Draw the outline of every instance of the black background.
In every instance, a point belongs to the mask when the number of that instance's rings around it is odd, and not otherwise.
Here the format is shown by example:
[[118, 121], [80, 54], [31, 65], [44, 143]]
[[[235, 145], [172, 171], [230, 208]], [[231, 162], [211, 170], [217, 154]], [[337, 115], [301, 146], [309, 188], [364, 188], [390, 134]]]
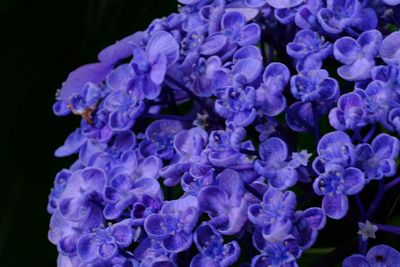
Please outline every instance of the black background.
[[176, 10], [176, 0], [44, 0], [34, 1], [12, 0], [0, 0], [0, 145], [0, 267], [19, 266], [56, 266], [57, 249], [47, 240], [49, 217], [46, 210], [47, 199], [55, 174], [61, 169], [68, 166], [72, 159], [58, 159], [53, 156], [54, 150], [62, 144], [68, 134], [79, 126], [79, 119], [72, 117], [61, 118], [53, 116], [51, 108], [55, 98], [55, 93], [70, 71], [83, 64], [96, 61], [96, 55], [103, 48], [131, 33], [145, 28], [155, 18], [164, 16]]

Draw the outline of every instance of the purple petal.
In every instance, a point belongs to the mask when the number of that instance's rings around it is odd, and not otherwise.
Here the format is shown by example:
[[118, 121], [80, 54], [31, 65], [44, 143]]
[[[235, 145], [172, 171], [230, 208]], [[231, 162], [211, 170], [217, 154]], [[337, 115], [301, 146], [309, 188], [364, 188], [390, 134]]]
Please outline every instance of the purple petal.
[[375, 61], [373, 60], [369, 60], [366, 58], [360, 58], [350, 65], [346, 65], [339, 67], [337, 71], [340, 76], [344, 79], [348, 81], [359, 81], [364, 80], [370, 78], [370, 73], [371, 69], [375, 66]]
[[209, 248], [211, 241], [215, 240], [216, 241], [220, 242], [221, 246], [223, 241], [219, 233], [217, 233], [213, 227], [208, 224], [205, 223], [197, 228], [194, 235], [194, 241], [199, 251], [203, 253], [203, 252]]
[[339, 219], [343, 218], [346, 214], [348, 210], [348, 199], [346, 195], [342, 194], [335, 194], [331, 195], [326, 195], [323, 197], [322, 206], [326, 213], [328, 217], [335, 219]]
[[398, 155], [399, 151], [399, 143], [398, 139], [394, 137], [384, 133], [382, 133], [375, 137], [375, 138], [372, 142], [372, 148], [374, 152], [374, 156], [379, 159], [383, 159], [394, 158]]
[[87, 138], [83, 135], [82, 134], [80, 129], [77, 129], [69, 135], [66, 140], [63, 146], [59, 147], [55, 152], [55, 156], [60, 157], [68, 156], [72, 154], [77, 153], [82, 146], [87, 142]]
[[394, 249], [386, 245], [377, 245], [370, 249], [367, 255], [368, 260], [371, 262], [371, 266], [395, 266], [399, 264], [400, 260], [400, 253]]
[[66, 80], [63, 84], [60, 93], [60, 99], [68, 103], [69, 103], [71, 96], [76, 94], [81, 95], [83, 94], [83, 87], [87, 82], [91, 82], [95, 84], [98, 84], [103, 81], [111, 70], [112, 69], [112, 65], [105, 63], [91, 63], [93, 64], [88, 64], [80, 67], [69, 74]]
[[157, 240], [161, 240], [165, 239], [168, 235], [167, 229], [166, 229], [165, 225], [167, 225], [167, 223], [165, 219], [162, 215], [158, 214], [150, 214], [146, 219], [144, 223], [144, 228], [146, 232], [149, 236], [150, 237]]
[[262, 61], [262, 57], [260, 49], [258, 47], [251, 45], [250, 46], [246, 46], [241, 48], [237, 50], [233, 56], [233, 60], [236, 61], [243, 59], [250, 58], [256, 59], [260, 61]]
[[210, 257], [206, 256], [205, 256], [202, 254], [198, 254], [191, 260], [190, 267], [201, 267], [205, 266], [210, 267], [220, 267], [221, 265]]
[[141, 178], [151, 178], [155, 179], [158, 178], [158, 174], [160, 169], [161, 169], [163, 163], [162, 162], [158, 157], [154, 156], [150, 156], [146, 158], [145, 158], [143, 162], [141, 163], [139, 167], [139, 171]]
[[382, 58], [386, 63], [391, 64], [400, 64], [400, 48], [398, 44], [400, 43], [400, 31], [396, 31], [387, 36], [383, 41], [381, 46], [379, 52]]
[[120, 194], [115, 188], [108, 186], [105, 188], [104, 195], [104, 196], [107, 201], [114, 202], [118, 201], [120, 198]]
[[238, 31], [245, 25], [246, 21], [245, 17], [241, 13], [236, 11], [232, 11], [232, 12], [226, 12], [222, 18], [222, 27], [225, 29], [230, 29]]
[[150, 75], [151, 80], [154, 84], [159, 85], [163, 82], [167, 69], [167, 59], [164, 54], [159, 54], [156, 58], [156, 59], [151, 68]]
[[146, 52], [147, 50], [149, 61], [154, 63], [160, 53], [164, 55], [167, 61], [167, 65], [174, 63], [179, 57], [179, 45], [174, 37], [170, 33], [163, 31], [158, 31], [152, 35], [147, 45]]
[[216, 177], [216, 180], [219, 186], [226, 192], [227, 192], [230, 198], [230, 203], [233, 205], [238, 206], [241, 200], [243, 193], [243, 184], [240, 178], [238, 173], [233, 170], [227, 169], [222, 172]]
[[106, 62], [104, 63], [114, 64], [118, 62], [120, 60], [128, 57], [132, 55], [132, 44], [136, 44], [139, 45], [142, 41], [144, 37], [144, 36], [143, 32], [137, 32], [127, 37], [126, 37], [112, 45], [104, 49], [98, 54], [98, 58], [100, 62]]
[[233, 241], [228, 243], [223, 246], [224, 252], [224, 256], [221, 261], [220, 264], [220, 266], [229, 266], [234, 264], [237, 260], [240, 254], [241, 250], [239, 245], [237, 241]]
[[133, 235], [132, 236], [132, 231], [127, 225], [121, 224], [117, 224], [113, 226], [112, 225], [113, 229], [112, 235], [115, 239], [115, 242], [121, 247], [125, 247], [129, 246], [132, 241]]
[[57, 247], [60, 252], [65, 255], [69, 255], [71, 256], [75, 254], [76, 252], [76, 235], [72, 234], [73, 235], [68, 235], [63, 237], [59, 242]]
[[130, 81], [134, 78], [135, 74], [133, 71], [132, 67], [128, 64], [123, 64], [118, 67], [112, 71], [111, 72], [107, 77], [106, 83], [107, 82], [108, 87], [113, 90], [124, 90], [128, 89], [128, 85]]
[[252, 45], [258, 43], [261, 37], [261, 30], [259, 25], [255, 23], [253, 23], [246, 25], [242, 30], [241, 34], [241, 38], [238, 42], [239, 45], [242, 46]]
[[78, 255], [83, 262], [90, 262], [94, 261], [97, 257], [97, 250], [98, 248], [94, 243], [90, 237], [90, 235], [83, 235], [79, 240], [77, 244], [77, 251]]
[[106, 176], [104, 172], [100, 169], [92, 167], [88, 167], [81, 171], [81, 176], [84, 183], [84, 184], [80, 186], [86, 190], [95, 191], [99, 193], [102, 193], [106, 180]]
[[248, 6], [258, 8], [264, 6], [267, 2], [267, 0], [245, 0], [245, 2]]
[[192, 234], [187, 234], [183, 232], [178, 232], [177, 234], [173, 235], [171, 235], [164, 240], [162, 242], [163, 247], [169, 252], [174, 253], [178, 253], [186, 250], [191, 246], [192, 242]]
[[294, 7], [302, 3], [304, 1], [302, 0], [266, 0], [267, 3], [271, 6], [275, 8], [289, 8]]
[[334, 43], [334, 50], [333, 50], [335, 58], [339, 61], [344, 64], [351, 64], [356, 61], [359, 56], [360, 52], [361, 54], [361, 49], [360, 45], [357, 41], [350, 37], [342, 37]]
[[243, 75], [246, 79], [247, 83], [251, 83], [252, 82], [260, 75], [262, 68], [262, 62], [259, 60], [248, 58], [247, 59], [243, 59], [238, 61], [234, 66], [232, 70], [233, 74], [239, 74]]
[[106, 260], [111, 258], [117, 253], [118, 249], [116, 245], [114, 244], [102, 243], [104, 244], [101, 244], [98, 250], [98, 253], [100, 257]]
[[204, 188], [199, 192], [198, 196], [200, 207], [201, 209], [206, 211], [207, 212], [216, 213], [219, 215], [221, 214], [225, 214], [226, 210], [225, 209], [225, 203], [229, 203], [229, 198], [226, 192], [221, 189], [221, 188], [214, 186], [210, 186], [205, 188]]
[[346, 258], [343, 262], [343, 267], [372, 267], [372, 266], [365, 256], [356, 254], [355, 254]]
[[363, 189], [365, 183], [365, 179], [363, 174], [359, 169], [351, 167], [346, 169], [345, 170], [343, 174], [344, 184], [344, 192], [348, 195], [353, 195], [359, 192]]
[[374, 58], [378, 52], [379, 49], [381, 45], [382, 40], [382, 36], [380, 32], [377, 30], [371, 30], [362, 33], [357, 40], [361, 46], [365, 57]]
[[325, 226], [326, 222], [326, 218], [325, 213], [322, 209], [318, 208], [309, 208], [304, 211], [303, 216], [304, 220], [306, 220], [309, 227], [316, 230], [320, 230], [321, 229]]
[[204, 42], [201, 46], [199, 50], [200, 54], [208, 56], [209, 55], [213, 55], [219, 52], [225, 45], [227, 41], [227, 38], [221, 34], [214, 34], [216, 35], [209, 36]]
[[265, 85], [265, 86], [274, 88], [276, 90], [270, 90], [273, 92], [279, 91], [281, 92], [286, 84], [287, 84], [290, 78], [290, 73], [287, 67], [283, 64], [282, 63], [274, 62], [275, 63], [270, 63], [266, 68], [263, 75], [263, 81]]
[[272, 137], [260, 145], [260, 155], [263, 161], [270, 163], [277, 161], [280, 162], [285, 161], [288, 155], [287, 146], [285, 142], [279, 138], [273, 137]]
[[117, 131], [122, 131], [129, 130], [134, 122], [133, 120], [129, 118], [126, 113], [115, 111], [116, 112], [112, 112], [109, 117], [109, 126], [112, 130]]

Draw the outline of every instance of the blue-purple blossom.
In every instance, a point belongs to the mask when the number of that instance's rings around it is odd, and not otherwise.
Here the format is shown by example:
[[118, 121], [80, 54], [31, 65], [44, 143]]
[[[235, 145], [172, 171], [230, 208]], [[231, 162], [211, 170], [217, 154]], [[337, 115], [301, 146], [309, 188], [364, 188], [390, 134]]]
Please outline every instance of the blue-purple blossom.
[[326, 41], [316, 32], [311, 31], [306, 29], [307, 30], [302, 30], [296, 33], [294, 40], [288, 44], [286, 48], [289, 55], [296, 60], [296, 68], [300, 71], [304, 71], [312, 69], [318, 69], [322, 66], [323, 60], [332, 54], [333, 49], [332, 44]]
[[269, 242], [276, 242], [284, 239], [292, 228], [292, 217], [294, 213], [296, 205], [296, 198], [294, 193], [290, 191], [282, 192], [274, 188], [270, 188], [263, 194], [263, 202], [259, 204], [253, 204], [248, 207], [248, 214], [249, 220], [257, 227], [261, 227], [263, 238]]
[[248, 200], [244, 197], [245, 193], [243, 184], [237, 172], [229, 169], [226, 169], [216, 177], [216, 185], [207, 186], [202, 189], [198, 194], [199, 203], [202, 210], [209, 214], [211, 219], [210, 224], [217, 228], [218, 231], [226, 235], [237, 234], [247, 220], [247, 214]]
[[377, 180], [394, 175], [396, 171], [396, 164], [395, 160], [399, 153], [399, 143], [398, 139], [392, 136], [383, 133], [374, 138], [371, 144], [361, 144], [357, 146], [355, 151], [356, 155], [356, 165], [365, 173], [365, 177], [368, 181], [373, 180]]
[[251, 262], [251, 267], [276, 266], [286, 266], [293, 267], [297, 266], [296, 259], [300, 256], [301, 252], [298, 246], [296, 239], [292, 235], [287, 235], [283, 240], [276, 242], [269, 242], [264, 239], [260, 230], [255, 230], [253, 236], [253, 243], [255, 247], [259, 250], [261, 254], [254, 257]]
[[348, 195], [353, 195], [358, 193], [363, 189], [365, 182], [364, 174], [359, 169], [351, 167], [347, 168], [334, 164], [328, 166], [324, 173], [317, 177], [313, 183], [314, 192], [318, 195], [323, 196], [322, 203], [322, 207], [326, 213], [326, 215], [334, 219], [340, 219], [344, 217], [348, 210]]
[[328, 0], [326, 8], [321, 8], [318, 13], [318, 20], [322, 27], [325, 31], [331, 34], [338, 34], [344, 31], [352, 32], [355, 31], [360, 31], [362, 32], [367, 30], [374, 29], [377, 25], [377, 16], [374, 10], [370, 8], [364, 8], [363, 4], [356, 0]]
[[261, 160], [255, 160], [254, 167], [257, 172], [268, 179], [270, 185], [278, 189], [283, 190], [293, 185], [297, 182], [299, 174], [297, 168], [302, 164], [295, 159], [288, 159], [288, 149], [286, 144], [283, 140], [273, 137], [260, 144], [260, 154]]
[[334, 55], [336, 59], [345, 65], [338, 68], [338, 74], [344, 79], [350, 81], [358, 81], [368, 79], [371, 75], [370, 71], [375, 65], [375, 61], [374, 59], [377, 54], [382, 41], [382, 36], [380, 32], [376, 30], [370, 30], [362, 33], [356, 40], [350, 37], [343, 37], [337, 40], [334, 44]]
[[182, 125], [179, 121], [171, 120], [157, 120], [148, 126], [145, 133], [146, 137], [145, 141], [141, 143], [140, 150], [143, 156], [151, 155], [155, 155], [163, 159], [172, 159], [175, 153], [174, 151], [173, 142], [175, 135], [183, 129]]
[[359, 94], [353, 92], [340, 96], [336, 107], [331, 110], [329, 114], [329, 122], [336, 130], [355, 129], [360, 128], [366, 125], [365, 117], [364, 102], [362, 98]]
[[159, 214], [152, 214], [145, 219], [144, 227], [148, 235], [153, 239], [161, 241], [164, 249], [172, 253], [177, 253], [188, 249], [192, 243], [192, 231], [196, 224], [199, 214], [199, 202], [196, 197], [190, 196], [185, 196], [183, 198], [165, 203]]
[[88, 263], [92, 262], [97, 259], [101, 259], [105, 260], [110, 259], [117, 254], [118, 248], [122, 248], [127, 247], [131, 243], [133, 234], [131, 229], [127, 225], [121, 224], [115, 224], [117, 225], [112, 225], [106, 228], [101, 228], [95, 229], [92, 233], [81, 236], [77, 244], [77, 251], [80, 258], [84, 262]]
[[333, 164], [340, 165], [346, 167], [351, 165], [354, 160], [354, 146], [349, 136], [344, 132], [340, 131], [336, 131], [327, 134], [322, 137], [319, 142], [317, 148], [318, 156], [314, 159], [313, 163], [313, 167], [316, 172], [320, 174], [324, 173], [325, 168]]
[[256, 104], [261, 112], [267, 116], [276, 116], [285, 109], [286, 105], [286, 100], [282, 93], [284, 89], [290, 78], [290, 74], [288, 68], [283, 64], [274, 62], [268, 65], [265, 70], [263, 74], [263, 81], [260, 86], [256, 91]]
[[163, 82], [168, 66], [174, 63], [179, 58], [179, 45], [171, 34], [163, 31], [159, 31], [152, 35], [146, 47], [146, 50], [136, 45], [133, 46], [133, 61], [130, 63], [136, 75], [132, 85], [135, 91], [138, 91], [144, 95], [147, 99], [155, 99], [160, 93], [162, 81]]
[[194, 256], [190, 264], [191, 267], [210, 266], [221, 267], [230, 266], [236, 261], [240, 254], [240, 247], [238, 243], [234, 241], [224, 244], [223, 240], [222, 235], [215, 230], [215, 228], [208, 224], [201, 224], [196, 230], [194, 236], [194, 241], [196, 246], [200, 253]]
[[[291, 91], [294, 97], [304, 102], [309, 102], [313, 101], [321, 104], [321, 109], [326, 108], [337, 99], [340, 92], [338, 86], [338, 84], [336, 80], [328, 76], [328, 72], [325, 70], [308, 70], [310, 71], [303, 72], [296, 75], [292, 76], [291, 81]], [[324, 113], [321, 110], [320, 113]]]

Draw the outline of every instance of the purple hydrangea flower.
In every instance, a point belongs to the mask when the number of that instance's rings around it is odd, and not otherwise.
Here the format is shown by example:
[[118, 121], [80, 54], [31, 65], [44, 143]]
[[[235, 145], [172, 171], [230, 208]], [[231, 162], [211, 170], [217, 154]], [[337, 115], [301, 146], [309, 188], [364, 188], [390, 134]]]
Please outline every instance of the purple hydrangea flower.
[[193, 128], [189, 130], [183, 130], [176, 134], [174, 138], [174, 147], [176, 154], [169, 165], [161, 169], [160, 175], [165, 179], [164, 184], [168, 186], [173, 186], [179, 183], [181, 177], [183, 173], [189, 170], [193, 162], [196, 162], [200, 160], [201, 154], [208, 140], [207, 132], [200, 128]]
[[220, 232], [225, 235], [235, 234], [239, 232], [247, 220], [247, 212], [248, 202], [245, 195], [243, 182], [241, 180], [237, 172], [229, 169], [226, 169], [216, 177], [216, 185], [209, 186], [205, 187], [198, 193], [198, 197], [201, 209], [208, 213], [211, 219], [210, 224], [214, 226]]
[[121, 224], [116, 224], [108, 227], [104, 229], [102, 228], [95, 229], [93, 233], [82, 235], [79, 240], [77, 246], [77, 251], [79, 256], [81, 260], [87, 263], [93, 262], [97, 259], [101, 259], [106, 260], [111, 258], [117, 254], [118, 248], [122, 248], [127, 247], [131, 243], [133, 234], [131, 229], [127, 225]]
[[157, 98], [160, 93], [161, 87], [161, 83], [163, 82], [168, 66], [174, 63], [179, 57], [179, 45], [175, 39], [170, 33], [163, 31], [159, 31], [152, 35], [146, 47], [146, 50], [136, 45], [133, 46], [133, 61], [130, 63], [136, 75], [132, 85], [134, 89], [143, 93], [146, 98], [151, 99]]
[[192, 231], [197, 222], [199, 214], [199, 202], [196, 197], [188, 195], [177, 200], [170, 201], [165, 203], [158, 214], [152, 214], [147, 217], [144, 223], [144, 227], [148, 235], [153, 239], [161, 241], [164, 248], [171, 253], [177, 253], [188, 249], [192, 243]]
[[163, 159], [172, 159], [175, 154], [173, 145], [173, 141], [176, 134], [182, 130], [183, 128], [182, 124], [178, 121], [174, 120], [163, 120], [165, 119], [155, 121], [148, 126], [145, 133], [146, 137], [146, 140], [140, 144], [140, 151], [143, 156], [151, 155], [155, 155]]
[[398, 139], [392, 136], [382, 133], [375, 137], [371, 144], [361, 144], [356, 147], [356, 165], [365, 173], [365, 177], [367, 181], [374, 180], [378, 180], [384, 177], [389, 177], [395, 174], [396, 170], [396, 165], [395, 160], [399, 153], [399, 143]]
[[144, 109], [144, 105], [143, 101], [139, 100], [137, 96], [134, 93], [134, 91], [130, 91], [118, 90], [119, 91], [114, 91], [106, 98], [104, 103], [106, 110], [110, 112], [108, 126], [112, 129], [116, 131], [120, 131], [129, 130], [134, 124], [136, 118], [140, 116]]
[[263, 74], [263, 81], [260, 86], [256, 91], [256, 104], [260, 111], [267, 116], [275, 116], [282, 112], [286, 106], [286, 100], [282, 93], [284, 89], [290, 78], [290, 74], [288, 68], [283, 64], [274, 62], [268, 65], [265, 70]]
[[336, 59], [345, 65], [339, 68], [338, 69], [338, 74], [344, 79], [350, 81], [358, 81], [368, 79], [371, 75], [370, 71], [375, 65], [375, 61], [374, 59], [378, 52], [382, 41], [382, 37], [380, 32], [376, 30], [370, 30], [362, 33], [356, 40], [350, 37], [343, 37], [337, 40], [334, 44], [334, 55]]
[[329, 122], [336, 130], [355, 129], [360, 128], [366, 125], [364, 106], [364, 102], [362, 98], [359, 94], [353, 92], [340, 96], [336, 107], [331, 110], [329, 114]]
[[99, 213], [100, 209], [99, 204], [103, 201], [101, 200], [106, 180], [106, 175], [101, 169], [90, 167], [73, 172], [69, 178], [65, 189], [59, 198], [58, 206], [61, 215], [71, 220], [84, 222], [90, 220], [102, 220], [101, 215], [99, 218]]
[[336, 164], [328, 166], [324, 173], [315, 179], [313, 186], [315, 193], [323, 197], [322, 203], [322, 207], [326, 213], [326, 215], [334, 219], [340, 219], [344, 217], [348, 210], [348, 195], [353, 195], [358, 193], [363, 189], [365, 182], [364, 174], [358, 169], [353, 167], [345, 168]]
[[209, 266], [218, 267], [222, 267], [229, 266], [235, 263], [240, 254], [240, 247], [237, 241], [232, 241], [226, 244], [223, 244], [223, 239], [221, 234], [216, 231], [214, 227], [208, 224], [204, 223], [197, 228], [194, 234], [194, 241], [196, 246], [200, 253], [194, 256], [190, 264], [191, 267]]
[[327, 0], [327, 8], [321, 8], [318, 13], [317, 18], [323, 29], [327, 32], [331, 34], [338, 34], [345, 30], [349, 32], [356, 31], [364, 31], [376, 28], [377, 24], [377, 16], [374, 10], [370, 8], [364, 8], [362, 4], [357, 0]]
[[289, 55], [297, 61], [296, 66], [297, 70], [302, 71], [313, 69], [319, 69], [322, 65], [324, 59], [331, 55], [334, 47], [316, 32], [307, 29], [297, 32], [293, 42], [288, 43], [287, 47], [286, 47], [288, 55]]
[[354, 254], [346, 258], [343, 262], [343, 267], [363, 267], [386, 266], [395, 266], [399, 264], [400, 258], [400, 253], [393, 248], [383, 244], [381, 245], [377, 245], [371, 248], [368, 252], [366, 256], [358, 254]]
[[323, 4], [321, 0], [305, 0], [295, 6], [288, 8], [276, 8], [274, 11], [275, 18], [282, 24], [289, 24], [294, 21], [297, 26], [302, 29], [307, 29], [318, 28], [317, 13]]
[[268, 179], [270, 185], [278, 189], [283, 190], [293, 185], [297, 182], [299, 174], [298, 175], [297, 169], [301, 164], [297, 160], [293, 159], [288, 159], [288, 149], [286, 143], [282, 140], [276, 137], [273, 137], [260, 144], [260, 154], [261, 160], [256, 160], [254, 163], [254, 167], [257, 172]]
[[212, 131], [209, 136], [209, 141], [207, 146], [206, 151], [207, 158], [211, 164], [218, 167], [234, 168], [242, 169], [246, 166], [252, 168], [253, 159], [248, 157], [240, 152], [240, 149], [245, 149], [255, 151], [251, 141], [242, 141], [246, 135], [246, 131], [241, 127], [234, 127], [230, 124], [228, 124], [227, 130]]
[[260, 40], [261, 30], [258, 24], [254, 23], [246, 24], [246, 19], [244, 15], [240, 12], [234, 11], [225, 13], [221, 20], [222, 34], [227, 37], [229, 42], [232, 44], [237, 44], [241, 46], [254, 45]]
[[218, 114], [230, 121], [236, 126], [241, 127], [247, 126], [252, 123], [256, 116], [256, 111], [254, 107], [256, 96], [256, 92], [254, 88], [249, 86], [243, 88], [240, 84], [238, 87], [232, 87], [225, 91], [225, 95], [221, 99], [217, 100], [215, 104], [215, 108]]
[[262, 234], [260, 230], [255, 230], [253, 236], [253, 243], [256, 248], [262, 253], [254, 257], [251, 262], [251, 267], [276, 266], [284, 266], [293, 267], [297, 266], [296, 259], [300, 257], [301, 251], [298, 246], [296, 239], [290, 235], [287, 236], [282, 240], [278, 242], [268, 242], [264, 239]]
[[346, 167], [351, 165], [354, 160], [354, 146], [350, 137], [346, 133], [339, 131], [334, 131], [336, 132], [331, 132], [325, 135], [319, 140], [317, 148], [318, 156], [314, 159], [313, 164], [313, 169], [319, 174], [325, 173], [325, 168], [332, 164], [337, 164]]
[[253, 204], [248, 207], [248, 214], [249, 220], [256, 226], [261, 228], [264, 239], [269, 242], [276, 242], [284, 239], [292, 228], [292, 217], [294, 213], [296, 205], [296, 197], [294, 193], [290, 191], [282, 192], [274, 188], [270, 188], [263, 194], [263, 202], [259, 204]]
[[[291, 77], [291, 91], [294, 97], [304, 102], [309, 102], [313, 101], [321, 104], [322, 108], [327, 108], [332, 103], [337, 100], [340, 92], [338, 87], [338, 83], [335, 79], [331, 78], [326, 70], [312, 70], [308, 71], [299, 74]], [[320, 111], [321, 115], [324, 111]]]

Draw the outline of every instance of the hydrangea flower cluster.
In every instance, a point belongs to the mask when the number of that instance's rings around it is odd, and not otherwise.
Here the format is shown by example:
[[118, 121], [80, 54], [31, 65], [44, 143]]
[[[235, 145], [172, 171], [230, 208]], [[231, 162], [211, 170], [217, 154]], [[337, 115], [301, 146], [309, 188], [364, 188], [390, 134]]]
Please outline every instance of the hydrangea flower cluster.
[[133, 34], [100, 51], [97, 62], [85, 65], [70, 73], [57, 94], [53, 110], [58, 117], [74, 114], [82, 117], [81, 123], [55, 152], [56, 157], [79, 155], [74, 164], [58, 173], [49, 197], [48, 211], [51, 215], [49, 238], [59, 251], [58, 266], [102, 267], [221, 266], [297, 266], [303, 254], [315, 245], [328, 220], [348, 220], [358, 227], [359, 253], [342, 258], [344, 266], [400, 266], [400, 252], [386, 244], [377, 244], [368, 251], [368, 239], [379, 238], [382, 232], [400, 235], [400, 226], [391, 225], [375, 216], [383, 200], [400, 182], [396, 176], [398, 166], [400, 121], [400, 1], [392, 0], [179, 0], [179, 12], [153, 21], [146, 30]]

